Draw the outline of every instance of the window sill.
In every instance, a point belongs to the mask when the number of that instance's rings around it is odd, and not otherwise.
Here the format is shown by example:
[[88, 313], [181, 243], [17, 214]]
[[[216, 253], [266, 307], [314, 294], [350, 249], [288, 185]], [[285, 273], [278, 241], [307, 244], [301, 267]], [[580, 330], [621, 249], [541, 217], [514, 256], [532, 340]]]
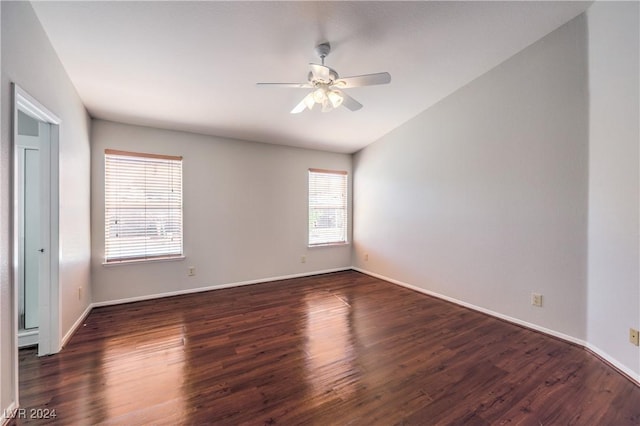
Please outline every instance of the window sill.
[[316, 244], [312, 244], [308, 245], [308, 248], [325, 247], [343, 246], [347, 246], [351, 244], [348, 242], [338, 242], [336, 243], [328, 243]]
[[105, 267], [138, 264], [151, 263], [162, 262], [181, 261], [187, 258], [183, 255], [179, 256], [168, 257], [156, 258], [142, 259], [124, 260], [118, 261], [104, 262], [101, 264]]

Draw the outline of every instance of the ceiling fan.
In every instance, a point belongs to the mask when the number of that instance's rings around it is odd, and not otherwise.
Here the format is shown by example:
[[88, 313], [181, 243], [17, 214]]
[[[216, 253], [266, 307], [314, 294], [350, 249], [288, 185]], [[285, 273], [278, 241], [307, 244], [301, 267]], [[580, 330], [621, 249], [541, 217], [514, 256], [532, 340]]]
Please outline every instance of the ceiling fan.
[[316, 46], [315, 51], [321, 59], [321, 64], [311, 63], [307, 83], [256, 83], [260, 85], [278, 87], [313, 89], [303, 99], [300, 103], [291, 110], [291, 114], [297, 114], [307, 109], [311, 110], [316, 104], [321, 105], [322, 112], [328, 112], [342, 105], [353, 112], [360, 109], [364, 106], [341, 89], [390, 83], [391, 77], [389, 73], [385, 72], [340, 78], [337, 72], [324, 64], [325, 60], [331, 49], [330, 43], [326, 42]]

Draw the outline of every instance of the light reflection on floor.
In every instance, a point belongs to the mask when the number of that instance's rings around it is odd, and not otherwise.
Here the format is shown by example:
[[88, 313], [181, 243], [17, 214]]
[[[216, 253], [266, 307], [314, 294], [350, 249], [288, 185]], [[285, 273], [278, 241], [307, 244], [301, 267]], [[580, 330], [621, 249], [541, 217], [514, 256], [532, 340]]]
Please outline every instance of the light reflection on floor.
[[[115, 417], [115, 423], [131, 420], [138, 424], [146, 421], [161, 418], [169, 422], [173, 419], [178, 420], [185, 417], [185, 402], [182, 392], [185, 365], [184, 338], [183, 328], [173, 325], [165, 327], [155, 327], [147, 333], [125, 338], [108, 339], [104, 345], [103, 358], [103, 370], [105, 399], [109, 417]], [[138, 409], [134, 420], [128, 413], [141, 406], [148, 407], [143, 413]], [[135, 400], [130, 399], [132, 394], [136, 396]]]
[[[358, 368], [355, 364], [357, 353], [354, 347], [354, 338], [351, 323], [352, 307], [344, 300], [331, 293], [327, 292], [320, 294], [311, 294], [306, 297], [306, 333], [307, 337], [305, 351], [307, 355], [306, 366], [308, 371], [307, 378], [313, 394], [320, 395], [331, 392], [342, 398], [347, 398], [356, 392], [359, 377]], [[322, 373], [323, 371], [333, 380], [327, 380]]]

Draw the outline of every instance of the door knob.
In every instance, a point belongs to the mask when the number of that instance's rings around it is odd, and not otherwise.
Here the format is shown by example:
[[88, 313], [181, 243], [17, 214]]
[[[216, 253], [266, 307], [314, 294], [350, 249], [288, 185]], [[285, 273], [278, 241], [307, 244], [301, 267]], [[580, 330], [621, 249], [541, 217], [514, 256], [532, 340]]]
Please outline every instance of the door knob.
[[39, 252], [44, 253], [45, 249], [43, 248], [42, 248], [38, 250]]

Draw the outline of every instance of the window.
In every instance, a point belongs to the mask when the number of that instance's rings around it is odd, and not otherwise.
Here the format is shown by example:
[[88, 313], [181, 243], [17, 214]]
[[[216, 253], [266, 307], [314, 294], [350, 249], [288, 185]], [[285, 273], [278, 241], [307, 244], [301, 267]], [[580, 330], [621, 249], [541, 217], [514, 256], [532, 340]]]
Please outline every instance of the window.
[[183, 255], [182, 218], [182, 157], [138, 153], [110, 150], [105, 150], [105, 259], [107, 263], [124, 261], [179, 257]]
[[309, 246], [331, 244], [343, 244], [347, 242], [347, 172], [315, 169], [309, 169]]

